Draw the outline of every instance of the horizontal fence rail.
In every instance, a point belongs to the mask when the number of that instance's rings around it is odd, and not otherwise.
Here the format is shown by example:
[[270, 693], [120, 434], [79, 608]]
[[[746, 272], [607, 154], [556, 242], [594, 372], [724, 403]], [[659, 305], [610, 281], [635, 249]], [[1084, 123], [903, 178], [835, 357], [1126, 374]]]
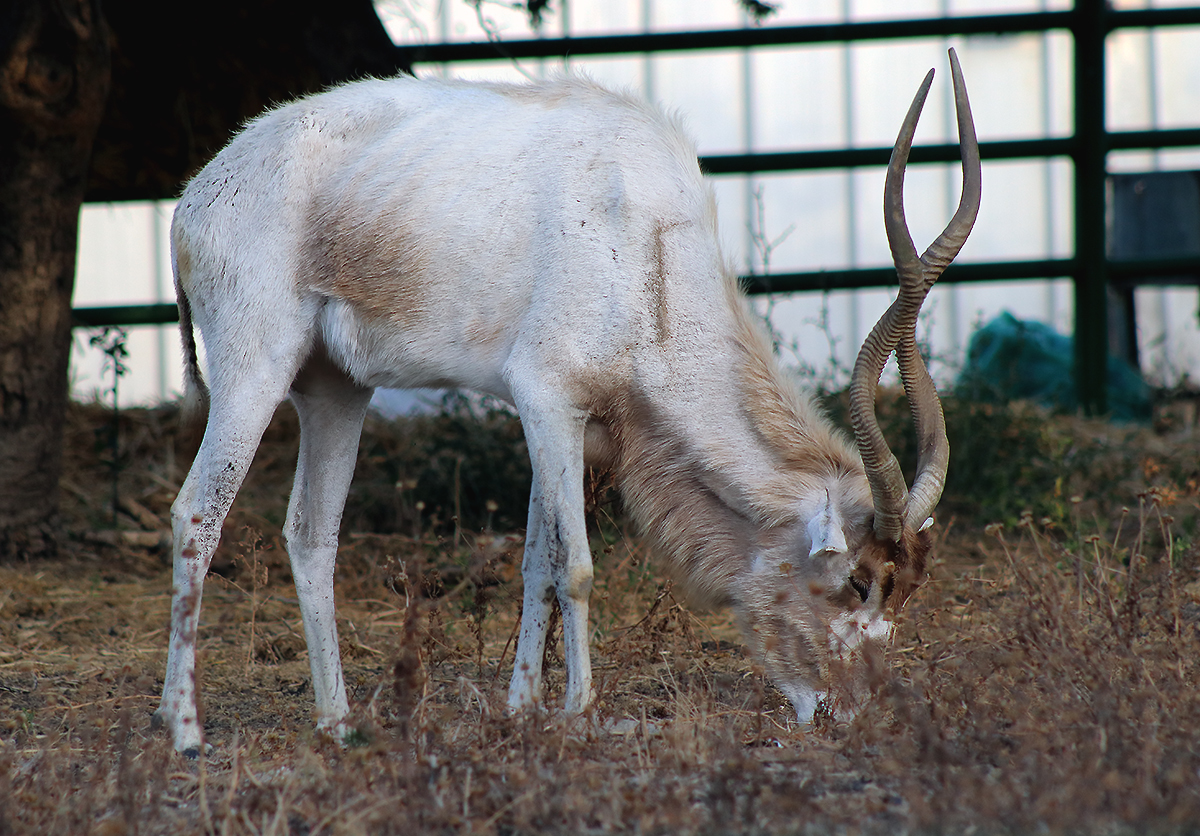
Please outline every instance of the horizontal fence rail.
[[[772, 152], [702, 156], [698, 159], [705, 173], [713, 175], [754, 174], [773, 172], [887, 166], [892, 147], [860, 148]], [[1070, 157], [1077, 151], [1078, 142], [1075, 136], [979, 142], [981, 159], [995, 160]], [[1166, 129], [1156, 130], [1106, 132], [1109, 150], [1158, 150], [1168, 148], [1200, 146], [1200, 129]], [[909, 156], [909, 164], [958, 162], [960, 157], [958, 144], [914, 145]]]
[[[865, 289], [887, 287], [897, 283], [894, 267], [875, 267], [742, 275], [739, 280], [748, 294], [762, 294]], [[1075, 259], [1039, 259], [1017, 261], [952, 263], [939, 279], [939, 284], [967, 283], [1003, 280], [1070, 278], [1077, 268]], [[76, 327], [137, 326], [178, 323], [178, 308], [174, 302], [148, 305], [104, 306], [75, 308], [72, 312]], [[1111, 262], [1110, 275], [1115, 280], [1123, 280], [1161, 277], [1200, 276], [1200, 257], [1118, 261]]]
[[[584, 56], [759, 48], [810, 44], [1038, 33], [1060, 29], [1074, 38], [1074, 132], [1071, 136], [981, 142], [983, 160], [1067, 158], [1074, 164], [1075, 253], [1072, 258], [954, 264], [944, 273], [943, 283], [1067, 277], [1075, 282], [1076, 380], [1081, 402], [1093, 415], [1106, 411], [1107, 289], [1110, 282], [1200, 276], [1200, 258], [1111, 262], [1107, 256], [1105, 213], [1106, 160], [1109, 151], [1200, 146], [1200, 128], [1108, 132], [1105, 123], [1105, 38], [1116, 29], [1200, 25], [1200, 7], [1116, 11], [1107, 8], [1107, 0], [1077, 0], [1074, 8], [1062, 11], [694, 31], [398, 46], [395, 54], [403, 64], [579, 57]], [[712, 176], [886, 166], [891, 148], [845, 148], [701, 156], [701, 168]], [[752, 294], [894, 286], [896, 276], [890, 266], [743, 276], [742, 283]], [[174, 304], [76, 308], [73, 319], [80, 326], [163, 324], [179, 320]], [[909, 160], [914, 164], [955, 162], [960, 158], [957, 144], [914, 146]]]
[[179, 312], [176, 303], [161, 303], [118, 306], [104, 306], [76, 308], [71, 311], [75, 327], [98, 327], [176, 324], [179, 320]]
[[[793, 26], [770, 26], [729, 29], [476, 42], [426, 44], [397, 47], [398, 55], [407, 63], [440, 63], [513, 59], [566, 58], [584, 56], [757, 48], [806, 44], [843, 43], [873, 40], [904, 40], [958, 36], [1012, 35], [1075, 29], [1089, 10], [1085, 1], [1072, 10], [1009, 14], [829, 23]], [[1117, 11], [1105, 10], [1103, 25], [1106, 29], [1171, 26], [1200, 24], [1200, 7]]]

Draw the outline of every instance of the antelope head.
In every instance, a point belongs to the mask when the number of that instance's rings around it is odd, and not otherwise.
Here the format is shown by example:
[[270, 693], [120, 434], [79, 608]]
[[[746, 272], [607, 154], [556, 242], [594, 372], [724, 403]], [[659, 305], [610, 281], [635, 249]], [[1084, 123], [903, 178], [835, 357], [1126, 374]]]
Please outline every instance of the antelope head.
[[[851, 422], [867, 479], [841, 479], [842, 496], [828, 493], [818, 508], [806, 512], [808, 533], [797, 561], [810, 552], [802, 572], [790, 562], [766, 562], [790, 579], [781, 584], [777, 575], [747, 594], [742, 616], [744, 629], [775, 682], [792, 701], [802, 722], [806, 722], [831, 691], [838, 696], [834, 707], [843, 714], [864, 686], [864, 653], [891, 634], [893, 618], [926, 577], [926, 558], [932, 543], [933, 511], [944, 489], [949, 453], [944, 417], [936, 389], [916, 345], [916, 320], [929, 290], [966, 241], [979, 209], [981, 182], [980, 158], [965, 85], [956, 55], [950, 50], [964, 182], [959, 205], [949, 225], [919, 257], [904, 219], [903, 181], [914, 132], [934, 75], [931, 69], [913, 100], [894, 147], [887, 172], [884, 199], [886, 231], [899, 279], [898, 296], [866, 338], [854, 366], [850, 390]], [[875, 395], [884, 364], [894, 350], [919, 440], [918, 470], [910, 490], [875, 416]]]

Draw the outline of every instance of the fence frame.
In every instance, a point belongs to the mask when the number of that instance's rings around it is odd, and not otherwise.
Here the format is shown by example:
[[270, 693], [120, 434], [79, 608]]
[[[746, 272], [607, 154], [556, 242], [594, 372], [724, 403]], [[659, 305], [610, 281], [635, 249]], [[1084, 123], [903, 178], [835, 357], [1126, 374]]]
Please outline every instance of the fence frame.
[[[1109, 132], [1106, 127], [1106, 39], [1117, 29], [1200, 25], [1200, 7], [1124, 10], [1109, 10], [1106, 0], [1077, 0], [1073, 8], [1060, 11], [698, 31], [397, 46], [397, 57], [404, 65], [451, 62], [753, 48], [757, 47], [981, 35], [1004, 35], [1065, 31], [1073, 38], [1073, 133], [1066, 137], [980, 143], [982, 160], [1067, 158], [1073, 165], [1074, 254], [1071, 258], [951, 264], [941, 282], [972, 282], [1038, 278], [1070, 277], [1074, 288], [1076, 385], [1081, 405], [1091, 415], [1107, 412], [1108, 288], [1111, 281], [1200, 274], [1200, 257], [1113, 262], [1108, 259], [1106, 220], [1107, 154], [1114, 150], [1200, 147], [1200, 128]], [[708, 156], [699, 158], [703, 170], [714, 176], [886, 165], [891, 148], [845, 148], [826, 150]], [[776, 293], [894, 286], [896, 276], [891, 268], [866, 268], [743, 276], [749, 293]], [[179, 321], [175, 304], [75, 308], [74, 319], [81, 326], [162, 324]], [[910, 159], [913, 163], [958, 161], [957, 144], [914, 146]]]

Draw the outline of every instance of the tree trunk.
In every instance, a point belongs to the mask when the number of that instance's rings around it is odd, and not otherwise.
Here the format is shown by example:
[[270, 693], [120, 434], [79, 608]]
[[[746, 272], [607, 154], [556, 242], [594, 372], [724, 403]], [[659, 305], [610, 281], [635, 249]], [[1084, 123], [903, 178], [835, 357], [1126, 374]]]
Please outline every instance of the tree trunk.
[[0, 6], [0, 559], [46, 555], [56, 551], [55, 527], [71, 333], [70, 315], [79, 217], [94, 136], [104, 111], [108, 91], [110, 67], [108, 31], [97, 0], [5, 0]]

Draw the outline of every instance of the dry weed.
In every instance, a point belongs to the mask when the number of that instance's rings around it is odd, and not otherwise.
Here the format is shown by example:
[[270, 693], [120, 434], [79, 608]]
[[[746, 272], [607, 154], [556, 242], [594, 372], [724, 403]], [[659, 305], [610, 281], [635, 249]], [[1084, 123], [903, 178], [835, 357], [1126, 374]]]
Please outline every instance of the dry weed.
[[[346, 530], [338, 569], [339, 625], [357, 731], [342, 745], [313, 733], [307, 662], [285, 558], [275, 539], [295, 450], [283, 414], [261, 451], [226, 536], [227, 564], [206, 585], [200, 645], [211, 754], [195, 763], [181, 759], [149, 727], [165, 659], [170, 577], [161, 550], [80, 537], [70, 560], [39, 565], [0, 565], [0, 834], [212, 834], [899, 833], [1186, 833], [1200, 823], [1200, 586], [1193, 535], [1197, 513], [1195, 444], [1124, 430], [1122, 455], [1089, 450], [1097, 425], [1052, 425], [1038, 429], [1036, 456], [1058, 449], [1058, 484], [1021, 483], [1029, 512], [988, 528], [961, 508], [945, 525], [932, 580], [909, 604], [889, 661], [877, 674], [876, 695], [852, 724], [796, 729], [784, 701], [745, 654], [727, 616], [691, 612], [676, 597], [611, 506], [601, 506], [595, 536], [594, 654], [598, 693], [594, 711], [571, 723], [551, 713], [515, 720], [502, 710], [520, 601], [519, 538], [407, 517], [391, 531]], [[165, 516], [186, 450], [176, 448], [168, 412], [125, 414], [123, 489], [150, 514], [125, 523], [148, 528]], [[72, 493], [64, 516], [79, 534], [98, 526], [109, 504], [104, 479]], [[86, 412], [74, 415], [71, 480], [86, 486], [97, 455]], [[392, 490], [409, 475], [372, 471], [371, 452], [359, 464], [365, 485]], [[548, 656], [547, 706], [560, 697], [563, 677], [556, 649]], [[994, 423], [1022, 438], [1029, 427], [1019, 415]], [[472, 487], [500, 532], [512, 530]], [[363, 445], [378, 452], [396, 442], [389, 436]]]

